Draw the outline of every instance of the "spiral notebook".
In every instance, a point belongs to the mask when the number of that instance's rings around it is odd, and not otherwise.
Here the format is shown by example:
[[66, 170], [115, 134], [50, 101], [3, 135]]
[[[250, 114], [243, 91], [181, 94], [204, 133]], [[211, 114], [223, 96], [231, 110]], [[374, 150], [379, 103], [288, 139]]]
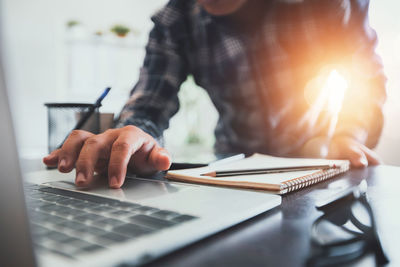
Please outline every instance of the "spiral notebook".
[[[300, 189], [325, 180], [345, 172], [349, 169], [350, 163], [346, 160], [309, 159], [307, 158], [289, 158], [277, 157], [261, 154], [255, 154], [250, 157], [236, 161], [220, 165], [208, 166], [205, 167], [168, 171], [166, 175], [167, 179], [183, 182], [248, 189], [259, 190], [264, 190], [278, 194], [283, 194]], [[280, 172], [278, 173], [254, 174], [248, 175], [236, 175], [220, 177], [210, 177], [203, 174], [213, 172], [234, 171], [234, 170], [270, 168], [283, 168], [302, 167], [307, 166], [311, 167], [325, 165], [333, 167], [308, 170]]]

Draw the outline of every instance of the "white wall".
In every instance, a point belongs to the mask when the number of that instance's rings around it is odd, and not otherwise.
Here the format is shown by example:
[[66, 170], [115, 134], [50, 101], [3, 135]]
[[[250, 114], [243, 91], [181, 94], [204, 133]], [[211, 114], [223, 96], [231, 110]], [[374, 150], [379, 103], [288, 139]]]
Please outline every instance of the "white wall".
[[400, 2], [397, 0], [380, 0], [378, 1], [371, 1], [370, 12], [370, 22], [373, 27], [377, 31], [379, 39], [377, 50], [383, 61], [385, 69], [385, 73], [388, 79], [387, 87], [388, 95], [384, 110], [385, 116], [385, 123], [383, 133], [379, 144], [376, 150], [381, 156], [385, 164], [400, 165], [400, 158], [399, 154], [400, 150], [400, 88], [400, 21], [398, 18], [400, 10]]
[[[93, 102], [107, 84], [95, 89], [89, 88], [85, 91], [81, 90], [80, 94], [74, 93], [73, 88], [68, 88], [67, 53], [67, 39], [66, 22], [72, 19], [80, 21], [82, 25], [81, 29], [89, 35], [99, 30], [108, 33], [112, 24], [121, 23], [139, 29], [141, 33], [135, 43], [144, 44], [151, 25], [150, 16], [166, 2], [166, 0], [67, 0], [3, 0], [3, 7], [6, 59], [6, 72], [12, 106], [18, 134], [17, 138], [22, 155], [27, 156], [31, 155], [36, 157], [46, 153], [47, 139], [47, 119], [46, 110], [42, 103], [56, 101], [70, 101]], [[142, 63], [143, 48], [132, 50], [130, 69], [121, 71], [125, 74], [125, 81], [118, 83], [118, 88], [114, 88], [103, 103], [103, 110], [118, 113], [138, 75], [139, 67]], [[114, 58], [123, 60], [123, 54], [117, 54]]]

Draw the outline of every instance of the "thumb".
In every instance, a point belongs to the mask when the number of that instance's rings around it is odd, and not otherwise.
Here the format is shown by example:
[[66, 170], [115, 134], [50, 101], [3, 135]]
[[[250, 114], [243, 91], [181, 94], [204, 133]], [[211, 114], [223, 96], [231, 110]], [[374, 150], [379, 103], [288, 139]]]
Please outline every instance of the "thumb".
[[148, 158], [150, 165], [154, 166], [155, 170], [161, 171], [168, 170], [171, 165], [172, 161], [171, 157], [168, 151], [161, 147], [157, 146], [155, 147], [154, 147], [150, 154], [149, 158]]

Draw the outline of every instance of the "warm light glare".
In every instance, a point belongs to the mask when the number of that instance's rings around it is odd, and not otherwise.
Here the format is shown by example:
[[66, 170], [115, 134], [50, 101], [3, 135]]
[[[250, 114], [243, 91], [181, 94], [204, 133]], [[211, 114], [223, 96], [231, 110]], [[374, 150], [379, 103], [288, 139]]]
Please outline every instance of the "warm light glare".
[[335, 130], [340, 111], [341, 111], [345, 93], [348, 88], [348, 81], [336, 70], [331, 70], [328, 75], [322, 73], [310, 81], [305, 88], [304, 95], [305, 99], [309, 105], [309, 109], [306, 116], [305, 116], [310, 124], [315, 124], [322, 114], [327, 119], [329, 116], [329, 125], [327, 135], [332, 136]]
[[304, 95], [306, 100], [310, 107], [310, 109], [315, 115], [319, 114], [323, 110], [327, 111], [333, 115], [338, 114], [341, 108], [345, 93], [348, 87], [348, 84], [345, 78], [336, 70], [329, 71], [329, 75], [323, 74], [317, 76], [309, 82], [305, 88]]
[[323, 90], [327, 97], [328, 106], [327, 107], [329, 111], [335, 114], [336, 114], [340, 111], [345, 93], [348, 87], [348, 84], [345, 78], [341, 75], [335, 70], [333, 70], [329, 75], [324, 86]]

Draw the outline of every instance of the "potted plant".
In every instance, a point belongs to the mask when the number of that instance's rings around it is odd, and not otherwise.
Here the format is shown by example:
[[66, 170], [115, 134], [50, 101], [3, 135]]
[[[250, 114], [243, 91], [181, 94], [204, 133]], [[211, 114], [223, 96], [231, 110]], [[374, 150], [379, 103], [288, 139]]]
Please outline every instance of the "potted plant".
[[111, 28], [111, 32], [115, 33], [118, 37], [124, 37], [130, 32], [130, 28], [127, 27], [123, 25], [117, 24], [119, 25], [116, 25]]
[[80, 22], [76, 20], [71, 20], [67, 22], [67, 26], [68, 28], [72, 28], [80, 24]]

